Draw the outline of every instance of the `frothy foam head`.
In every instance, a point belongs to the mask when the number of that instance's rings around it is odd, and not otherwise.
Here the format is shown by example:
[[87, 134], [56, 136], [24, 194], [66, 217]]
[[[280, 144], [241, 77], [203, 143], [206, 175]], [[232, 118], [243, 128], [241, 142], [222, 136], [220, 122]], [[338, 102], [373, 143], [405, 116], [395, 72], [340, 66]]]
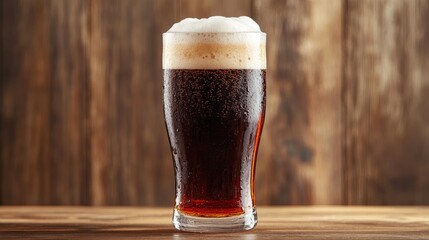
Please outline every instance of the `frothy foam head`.
[[163, 69], [266, 69], [266, 52], [265, 48], [266, 42], [266, 36], [261, 31], [258, 24], [248, 17], [229, 18], [216, 16], [205, 19], [185, 19], [180, 22], [173, 25], [167, 32], [163, 34]]
[[167, 32], [197, 32], [201, 33], [214, 32], [261, 32], [259, 25], [249, 17], [245, 16], [237, 17], [230, 17], [214, 16], [212, 17], [199, 19], [195, 18], [187, 18], [179, 22], [174, 24]]

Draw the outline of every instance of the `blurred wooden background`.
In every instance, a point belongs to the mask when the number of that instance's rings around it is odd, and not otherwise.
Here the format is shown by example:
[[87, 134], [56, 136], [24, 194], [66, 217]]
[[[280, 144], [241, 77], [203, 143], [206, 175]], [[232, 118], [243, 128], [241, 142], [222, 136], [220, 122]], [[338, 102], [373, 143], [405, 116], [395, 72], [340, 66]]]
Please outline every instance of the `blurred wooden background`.
[[175, 22], [185, 17], [230, 16], [248, 15], [254, 18], [268, 35], [267, 115], [257, 164], [256, 191], [258, 204], [429, 204], [429, 0], [222, 0], [17, 0], [2, 0], [1, 4], [0, 157], [0, 204], [133, 205], [172, 205], [174, 192], [173, 169], [162, 112], [161, 34]]

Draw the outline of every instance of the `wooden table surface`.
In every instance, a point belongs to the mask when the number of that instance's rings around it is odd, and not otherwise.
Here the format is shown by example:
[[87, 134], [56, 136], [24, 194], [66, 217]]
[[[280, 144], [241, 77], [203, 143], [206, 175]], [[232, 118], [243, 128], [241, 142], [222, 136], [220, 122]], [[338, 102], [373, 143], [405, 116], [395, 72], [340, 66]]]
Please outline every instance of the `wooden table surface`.
[[187, 239], [242, 239], [246, 240], [267, 239], [384, 239], [429, 239], [429, 207], [258, 207], [259, 222], [255, 230], [235, 233], [207, 234], [189, 233], [180, 232], [174, 229], [171, 223], [172, 208], [124, 207], [7, 207], [0, 207], [0, 239], [141, 239], [172, 239], [176, 240]]

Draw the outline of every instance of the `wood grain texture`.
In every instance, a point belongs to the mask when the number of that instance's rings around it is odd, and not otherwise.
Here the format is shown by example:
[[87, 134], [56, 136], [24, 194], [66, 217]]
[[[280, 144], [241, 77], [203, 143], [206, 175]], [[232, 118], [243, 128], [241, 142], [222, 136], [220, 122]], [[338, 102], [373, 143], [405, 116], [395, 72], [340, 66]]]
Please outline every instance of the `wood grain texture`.
[[2, 199], [4, 204], [86, 204], [86, 162], [85, 122], [86, 118], [86, 88], [87, 70], [85, 62], [85, 50], [83, 35], [83, 26], [85, 22], [84, 1], [8, 1], [3, 4], [2, 39], [2, 86], [2, 175]]
[[89, 191], [87, 184], [89, 173], [89, 166], [87, 134], [88, 128], [88, 99], [89, 95], [88, 84], [89, 75], [88, 58], [88, 21], [89, 13], [86, 1], [51, 0], [49, 6], [49, 49], [51, 66], [50, 71], [51, 83], [50, 92], [51, 96], [50, 103], [50, 131], [51, 161], [47, 167], [37, 174], [48, 174], [51, 178], [49, 182], [51, 189], [49, 193], [50, 197], [49, 204], [84, 205], [89, 203]]
[[429, 9], [429, 1], [357, 1], [350, 0], [345, 7], [344, 95], [345, 163], [345, 182], [344, 199], [347, 204], [429, 204], [429, 199], [429, 142], [429, 80], [428, 76], [429, 62], [429, 27], [428, 23]]
[[0, 204], [171, 205], [174, 193], [173, 168], [162, 111], [161, 35], [175, 22], [187, 17], [230, 16], [251, 15], [268, 35], [267, 104], [266, 124], [262, 136], [256, 174], [257, 204], [429, 204], [429, 115], [427, 110], [429, 106], [429, 0], [340, 0], [328, 1], [306, 0], [242, 0], [236, 1], [156, 0], [18, 0], [1, 2], [0, 115]]
[[124, 204], [128, 205], [145, 204], [154, 204], [169, 205], [173, 200], [174, 189], [173, 174], [173, 168], [163, 121], [162, 106], [162, 75], [160, 63], [161, 50], [160, 45], [155, 45], [155, 40], [161, 42], [160, 38], [154, 35], [153, 28], [155, 19], [153, 1], [144, 1], [131, 0], [127, 1], [91, 1], [91, 56], [90, 69], [91, 73], [90, 82], [91, 95], [90, 104], [90, 141], [91, 175], [90, 184], [92, 188], [91, 203], [97, 205], [111, 205]]
[[31, 1], [2, 1], [2, 18], [1, 91], [1, 131], [1, 203], [6, 204], [42, 204], [51, 203], [51, 164], [52, 150], [50, 142], [51, 132], [50, 106], [51, 96], [51, 79], [50, 72], [51, 68], [49, 38], [49, 8], [48, 1], [29, 0]]
[[263, 207], [258, 209], [259, 215], [259, 222], [254, 230], [235, 233], [201, 234], [179, 232], [172, 227], [171, 220], [171, 209], [163, 208], [134, 208], [54, 207], [0, 207], [0, 239], [134, 239], [156, 239], [160, 240], [173, 239], [243, 239], [247, 240], [272, 239], [350, 239], [362, 240], [395, 239], [426, 239], [429, 235], [429, 209], [425, 207], [285, 207]]
[[255, 19], [268, 34], [267, 107], [266, 121], [261, 143], [257, 169], [257, 189], [258, 203], [267, 204], [341, 204], [341, 198], [341, 114], [340, 110], [341, 70], [341, 28], [341, 1], [297, 1], [293, 0], [283, 1], [255, 1]]

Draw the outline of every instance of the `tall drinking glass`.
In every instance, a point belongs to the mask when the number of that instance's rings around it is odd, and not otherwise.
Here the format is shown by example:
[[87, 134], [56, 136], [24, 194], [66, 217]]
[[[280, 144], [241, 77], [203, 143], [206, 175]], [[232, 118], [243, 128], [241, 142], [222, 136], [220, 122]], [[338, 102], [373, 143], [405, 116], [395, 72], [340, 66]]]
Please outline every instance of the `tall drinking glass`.
[[248, 230], [253, 228], [257, 222], [257, 215], [255, 206], [254, 183], [257, 152], [265, 115], [266, 33], [256, 32], [212, 33], [200, 32], [168, 32], [163, 34], [164, 106], [165, 119], [175, 170], [176, 195], [173, 218], [173, 225], [180, 230], [198, 232], [214, 232]]

